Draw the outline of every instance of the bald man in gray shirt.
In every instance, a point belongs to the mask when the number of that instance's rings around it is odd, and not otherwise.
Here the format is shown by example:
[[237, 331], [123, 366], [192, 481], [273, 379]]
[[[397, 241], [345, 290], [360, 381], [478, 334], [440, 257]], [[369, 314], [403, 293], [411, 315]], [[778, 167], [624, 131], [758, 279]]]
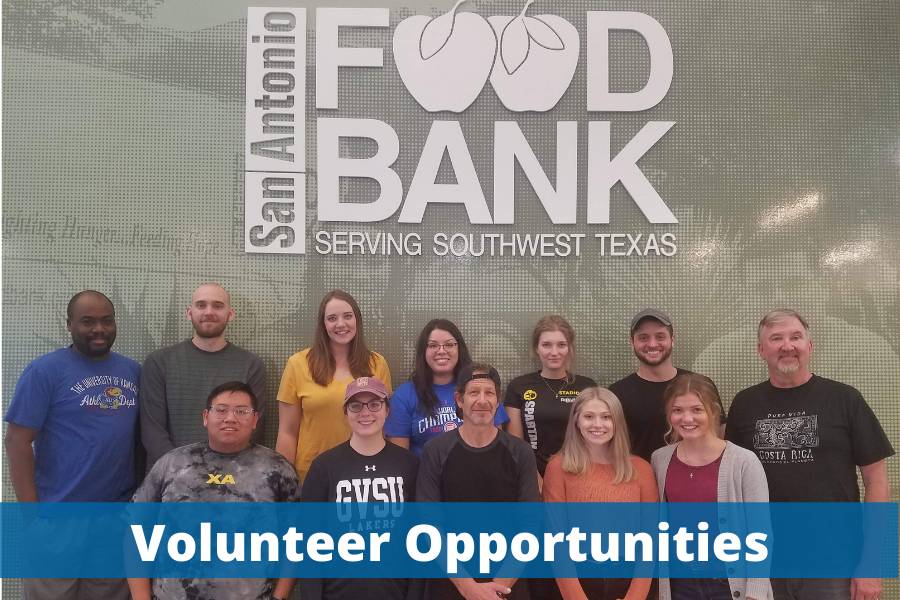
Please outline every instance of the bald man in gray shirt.
[[[148, 471], [161, 456], [177, 447], [206, 440], [207, 433], [197, 418], [210, 391], [218, 385], [228, 381], [239, 381], [249, 384], [260, 404], [259, 423], [264, 423], [265, 371], [262, 361], [254, 354], [227, 341], [225, 335], [228, 324], [236, 317], [228, 292], [217, 283], [204, 283], [195, 290], [186, 314], [194, 329], [192, 338], [152, 353], [145, 359], [141, 376], [141, 438], [147, 453], [147, 465]], [[253, 440], [262, 440], [262, 427], [257, 427]]]

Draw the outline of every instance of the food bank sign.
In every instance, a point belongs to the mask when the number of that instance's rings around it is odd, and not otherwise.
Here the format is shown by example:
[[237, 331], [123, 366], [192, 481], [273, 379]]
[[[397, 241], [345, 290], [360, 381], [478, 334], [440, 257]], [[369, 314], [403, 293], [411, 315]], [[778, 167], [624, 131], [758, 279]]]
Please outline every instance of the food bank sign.
[[[435, 114], [407, 190], [394, 167], [403, 142], [390, 124], [368, 114], [359, 118], [330, 118], [329, 111], [339, 108], [338, 81], [348, 68], [386, 69], [384, 47], [342, 47], [339, 33], [343, 27], [390, 28], [390, 11], [385, 8], [318, 8], [315, 12], [315, 98], [316, 132], [314, 166], [317, 179], [316, 218], [319, 228], [331, 222], [370, 223], [392, 220], [402, 224], [422, 224], [428, 204], [463, 204], [471, 225], [514, 225], [515, 209], [514, 187], [515, 165], [519, 164], [551, 224], [576, 225], [579, 201], [586, 204], [586, 224], [609, 224], [611, 188], [620, 182], [650, 224], [678, 223], [676, 218], [637, 163], [675, 125], [670, 121], [649, 121], [613, 156], [610, 149], [611, 121], [557, 121], [555, 172], [548, 175], [517, 119], [520, 113], [550, 112], [565, 94], [580, 64], [587, 71], [585, 106], [588, 113], [636, 112], [652, 108], [666, 96], [673, 78], [673, 51], [666, 30], [652, 17], [638, 12], [587, 11], [583, 57], [581, 33], [569, 22], [553, 14], [529, 14], [530, 0], [517, 16], [485, 16], [458, 10], [461, 0], [448, 12], [435, 17], [418, 15], [402, 19], [392, 31], [392, 56], [402, 84], [394, 93], [411, 95], [423, 110]], [[307, 10], [303, 8], [253, 8], [248, 9], [246, 79], [245, 198], [245, 252], [306, 254], [306, 118], [307, 62]], [[436, 234], [431, 242], [434, 255], [491, 254], [580, 255], [590, 240], [607, 253], [613, 250], [670, 256], [676, 251], [674, 234], [650, 235], [573, 233], [509, 234], [481, 234], [480, 247], [464, 234]], [[488, 84], [510, 115], [493, 123], [493, 187], [484, 190], [456, 114], [478, 109], [473, 104]], [[313, 251], [325, 254], [376, 253], [422, 254], [422, 238], [415, 230], [402, 234], [320, 230], [313, 233]], [[641, 89], [624, 92], [610, 90], [609, 34], [616, 29], [640, 34], [650, 54], [650, 72]], [[371, 197], [349, 201], [341, 196], [343, 178], [364, 178], [377, 182]], [[586, 197], [578, 199], [578, 128], [587, 126]], [[341, 155], [342, 140], [364, 137], [375, 152], [361, 159]], [[455, 183], [435, 182], [445, 156], [452, 167]]]

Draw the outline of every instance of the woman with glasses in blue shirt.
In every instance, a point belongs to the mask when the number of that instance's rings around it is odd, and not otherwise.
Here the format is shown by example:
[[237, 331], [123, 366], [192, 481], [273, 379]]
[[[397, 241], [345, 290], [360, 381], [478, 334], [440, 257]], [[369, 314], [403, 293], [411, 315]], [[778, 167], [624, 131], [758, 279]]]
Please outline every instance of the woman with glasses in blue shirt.
[[[456, 378], [461, 368], [471, 362], [469, 351], [458, 327], [451, 321], [444, 319], [433, 319], [426, 324], [417, 340], [414, 370], [409, 380], [398, 387], [391, 398], [391, 410], [383, 431], [390, 442], [409, 449], [420, 457], [425, 443], [437, 435], [458, 427], [462, 420], [456, 413], [454, 391]], [[495, 416], [495, 424], [499, 426], [509, 420], [501, 405]]]

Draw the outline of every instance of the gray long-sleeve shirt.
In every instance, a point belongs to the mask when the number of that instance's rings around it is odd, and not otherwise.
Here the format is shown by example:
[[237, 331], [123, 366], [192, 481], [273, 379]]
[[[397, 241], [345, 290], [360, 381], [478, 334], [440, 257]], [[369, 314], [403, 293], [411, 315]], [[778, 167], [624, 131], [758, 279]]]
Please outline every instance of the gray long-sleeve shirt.
[[169, 347], [158, 350], [147, 356], [142, 369], [140, 391], [141, 438], [147, 453], [147, 465], [148, 471], [158, 459], [173, 448], [206, 440], [207, 433], [202, 423], [202, 414], [208, 394], [217, 386], [228, 381], [242, 381], [252, 388], [259, 402], [260, 417], [254, 439], [261, 440], [265, 401], [265, 371], [262, 361], [254, 354], [229, 342], [221, 351], [209, 352], [199, 349], [189, 339]]

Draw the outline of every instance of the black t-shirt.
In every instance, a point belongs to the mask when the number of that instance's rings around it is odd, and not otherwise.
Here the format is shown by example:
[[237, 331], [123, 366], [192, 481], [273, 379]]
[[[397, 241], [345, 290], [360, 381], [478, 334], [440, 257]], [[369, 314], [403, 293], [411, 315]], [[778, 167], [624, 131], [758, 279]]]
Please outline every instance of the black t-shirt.
[[814, 375], [808, 382], [794, 388], [777, 388], [767, 381], [739, 392], [731, 405], [726, 430], [726, 438], [736, 444], [755, 451], [766, 471], [771, 501], [860, 501], [860, 495], [855, 467], [868, 465], [893, 455], [894, 451], [878, 420], [858, 390], [848, 385]]
[[[388, 442], [377, 455], [365, 456], [355, 451], [348, 441], [323, 453], [312, 462], [302, 487], [301, 500], [309, 502], [336, 502], [349, 521], [348, 528], [359, 531], [390, 530], [399, 504], [414, 499], [419, 460], [412, 452]], [[404, 600], [410, 593], [409, 581], [404, 579], [312, 579], [300, 581], [301, 596], [306, 600], [357, 600], [361, 598], [377, 598], [381, 600]], [[371, 514], [359, 514], [352, 505], [344, 502], [388, 503], [382, 513], [377, 507], [367, 507]]]
[[[483, 448], [474, 448], [465, 443], [458, 429], [440, 435], [425, 443], [417, 483], [417, 500], [423, 502], [484, 502], [488, 501], [511, 502], [521, 501], [536, 502], [540, 501], [534, 454], [529, 445], [522, 440], [499, 430], [493, 441]], [[448, 579], [431, 579], [426, 581], [424, 597], [428, 600], [461, 600], [462, 596]], [[523, 600], [528, 598], [527, 585], [520, 581], [507, 597], [511, 600]]]
[[[629, 432], [632, 453], [650, 462], [652, 452], [666, 445], [665, 435], [669, 428], [663, 397], [664, 391], [671, 381], [655, 382], [643, 379], [635, 372], [609, 386], [610, 390], [618, 397], [622, 405]], [[720, 400], [721, 423], [725, 423], [725, 412]], [[691, 371], [678, 368], [676, 377]]]
[[596, 386], [594, 380], [576, 374], [570, 379], [548, 379], [541, 376], [539, 371], [515, 378], [509, 383], [504, 400], [504, 405], [521, 411], [521, 417], [525, 439], [531, 446], [534, 452], [539, 473], [543, 476], [547, 463], [552, 455], [561, 449], [572, 403], [583, 389]]
[[524, 441], [499, 430], [494, 440], [484, 448], [474, 448], [465, 443], [458, 429], [443, 434], [425, 444], [417, 482], [417, 500], [428, 502], [484, 502], [489, 501], [510, 502], [523, 501], [540, 502], [534, 453]]

